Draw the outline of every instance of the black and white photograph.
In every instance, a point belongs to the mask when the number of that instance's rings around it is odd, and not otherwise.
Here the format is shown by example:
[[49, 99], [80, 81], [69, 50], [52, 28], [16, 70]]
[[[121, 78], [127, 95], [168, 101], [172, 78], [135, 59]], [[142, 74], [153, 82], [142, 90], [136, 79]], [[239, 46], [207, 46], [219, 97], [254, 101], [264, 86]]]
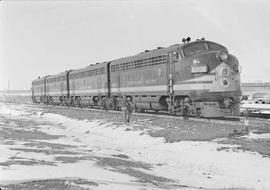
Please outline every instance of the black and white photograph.
[[0, 190], [270, 190], [270, 0], [72, 0], [0, 0]]

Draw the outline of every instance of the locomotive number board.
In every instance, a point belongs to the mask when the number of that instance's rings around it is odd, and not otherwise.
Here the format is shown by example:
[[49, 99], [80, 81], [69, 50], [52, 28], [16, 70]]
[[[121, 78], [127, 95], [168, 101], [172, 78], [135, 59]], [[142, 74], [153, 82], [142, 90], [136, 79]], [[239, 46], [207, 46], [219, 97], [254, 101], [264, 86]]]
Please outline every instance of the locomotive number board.
[[203, 66], [192, 66], [191, 68], [191, 72], [194, 73], [206, 73], [208, 71], [208, 67], [205, 65]]

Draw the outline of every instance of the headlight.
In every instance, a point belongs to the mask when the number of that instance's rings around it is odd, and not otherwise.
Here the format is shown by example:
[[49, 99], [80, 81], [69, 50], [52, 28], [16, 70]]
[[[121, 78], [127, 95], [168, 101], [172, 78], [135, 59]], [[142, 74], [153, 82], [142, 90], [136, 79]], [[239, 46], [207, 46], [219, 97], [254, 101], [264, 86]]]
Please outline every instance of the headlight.
[[220, 51], [218, 55], [218, 56], [221, 62], [222, 61], [223, 62], [227, 60], [228, 58], [228, 54], [224, 51]]
[[234, 66], [234, 70], [237, 72], [241, 73], [241, 66], [238, 64]]
[[201, 62], [197, 59], [194, 59], [193, 61], [193, 65], [199, 65], [200, 63]]
[[228, 68], [223, 68], [221, 69], [220, 70], [220, 74], [224, 77], [228, 76], [229, 72]]
[[228, 79], [227, 78], [223, 78], [221, 82], [221, 83], [226, 89], [228, 87], [230, 83]]

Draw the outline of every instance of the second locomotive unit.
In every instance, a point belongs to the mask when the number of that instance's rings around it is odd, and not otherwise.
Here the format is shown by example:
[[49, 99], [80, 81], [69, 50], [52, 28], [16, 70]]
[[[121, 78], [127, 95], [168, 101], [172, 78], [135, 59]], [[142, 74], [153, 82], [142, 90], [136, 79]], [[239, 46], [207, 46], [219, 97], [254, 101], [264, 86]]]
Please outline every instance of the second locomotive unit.
[[178, 44], [165, 48], [159, 47], [153, 50], [143, 52], [133, 56], [118, 59], [88, 66], [82, 69], [66, 71], [57, 75], [52, 75], [37, 79], [32, 82], [32, 98], [34, 103], [61, 104], [72, 106], [101, 106], [105, 98], [108, 104], [110, 109], [119, 109], [121, 102], [123, 96], [130, 97], [135, 104], [137, 109], [141, 111], [146, 110], [152, 110], [156, 111], [167, 110], [171, 113], [176, 113], [181, 114], [184, 106], [187, 102], [190, 106], [191, 114], [202, 117], [213, 117], [234, 116], [239, 115], [239, 102], [241, 94], [240, 81], [239, 63], [236, 57], [231, 54], [225, 47], [217, 43], [202, 39], [190, 42], [190, 38], [184, 39], [182, 44]]

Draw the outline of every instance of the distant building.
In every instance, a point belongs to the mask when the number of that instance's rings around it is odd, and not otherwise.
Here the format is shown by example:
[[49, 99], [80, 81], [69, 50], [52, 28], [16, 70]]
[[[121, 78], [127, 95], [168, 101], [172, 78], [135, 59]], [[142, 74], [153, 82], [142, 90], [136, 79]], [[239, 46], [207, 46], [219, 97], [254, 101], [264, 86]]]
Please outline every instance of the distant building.
[[263, 82], [265, 83], [259, 82], [245, 82], [240, 86], [242, 86], [242, 90], [243, 92], [248, 91], [270, 91], [270, 82]]
[[270, 88], [270, 82], [243, 82], [242, 85], [242, 87], [247, 88], [245, 87], [252, 88], [258, 87], [263, 88]]
[[249, 96], [249, 99], [255, 99], [270, 100], [270, 82], [243, 82], [241, 85], [242, 89], [242, 93]]

